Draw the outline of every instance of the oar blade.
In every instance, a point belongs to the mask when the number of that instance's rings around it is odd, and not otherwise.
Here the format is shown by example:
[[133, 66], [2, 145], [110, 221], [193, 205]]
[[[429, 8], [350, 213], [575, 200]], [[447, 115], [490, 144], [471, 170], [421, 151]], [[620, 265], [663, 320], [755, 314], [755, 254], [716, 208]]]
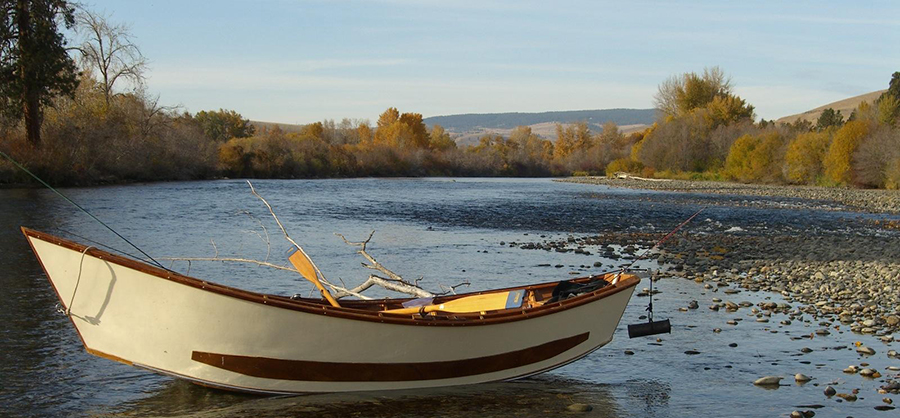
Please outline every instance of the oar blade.
[[415, 306], [384, 311], [388, 313], [405, 314], [421, 312], [432, 312], [437, 311], [453, 313], [468, 313], [517, 308], [522, 306], [525, 294], [525, 290], [515, 290], [513, 291], [501, 292], [469, 296], [445, 302], [441, 304], [434, 304], [422, 306]]
[[300, 273], [303, 277], [310, 281], [315, 283], [317, 280], [317, 276], [315, 270], [310, 261], [297, 247], [291, 247], [287, 252], [287, 258], [291, 263]]

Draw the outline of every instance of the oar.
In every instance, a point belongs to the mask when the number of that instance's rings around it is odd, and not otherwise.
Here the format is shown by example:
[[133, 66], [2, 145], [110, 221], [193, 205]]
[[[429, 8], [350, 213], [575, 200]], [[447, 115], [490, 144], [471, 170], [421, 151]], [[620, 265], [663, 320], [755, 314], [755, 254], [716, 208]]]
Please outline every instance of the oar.
[[288, 259], [296, 269], [300, 272], [302, 276], [315, 285], [330, 304], [335, 307], [340, 307], [339, 303], [335, 300], [328, 290], [322, 285], [310, 260], [306, 254], [302, 250], [295, 246], [293, 246], [287, 253]]
[[386, 313], [403, 314], [426, 313], [438, 311], [454, 313], [464, 313], [516, 308], [521, 306], [523, 302], [524, 290], [509, 291], [469, 296], [445, 302], [441, 304], [436, 304], [421, 306], [416, 306], [382, 311]]

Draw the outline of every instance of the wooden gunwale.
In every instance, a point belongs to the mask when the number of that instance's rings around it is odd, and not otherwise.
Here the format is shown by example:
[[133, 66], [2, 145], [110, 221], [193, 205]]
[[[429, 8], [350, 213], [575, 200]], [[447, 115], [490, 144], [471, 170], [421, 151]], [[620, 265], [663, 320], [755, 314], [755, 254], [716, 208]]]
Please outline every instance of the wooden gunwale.
[[[150, 265], [146, 263], [74, 242], [66, 239], [24, 227], [20, 227], [25, 236], [45, 241], [75, 251], [153, 276], [191, 287], [230, 297], [284, 309], [339, 318], [391, 324], [425, 326], [470, 326], [498, 324], [528, 319], [563, 311], [592, 302], [631, 288], [639, 284], [639, 279], [633, 275], [623, 274], [617, 284], [604, 287], [593, 292], [560, 301], [526, 309], [515, 309], [491, 312], [481, 315], [471, 315], [455, 314], [437, 317], [386, 313], [382, 312], [348, 307], [335, 307], [307, 300], [295, 300], [281, 296], [258, 293], [209, 282]], [[449, 300], [472, 295], [520, 289], [532, 290], [553, 286], [557, 282], [550, 282], [448, 296], [434, 299], [436, 302]], [[367, 303], [382, 304], [386, 300], [374, 300], [365, 302], [355, 302], [352, 304], [363, 305]], [[400, 301], [408, 299], [394, 299], [393, 301]]]

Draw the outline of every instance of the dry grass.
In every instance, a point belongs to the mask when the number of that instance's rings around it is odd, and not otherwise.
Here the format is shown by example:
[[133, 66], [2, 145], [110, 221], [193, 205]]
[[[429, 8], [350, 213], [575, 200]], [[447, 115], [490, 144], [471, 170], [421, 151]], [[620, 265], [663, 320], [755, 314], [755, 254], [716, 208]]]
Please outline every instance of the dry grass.
[[871, 104], [875, 102], [878, 98], [886, 90], [881, 90], [872, 92], [830, 103], [802, 113], [783, 117], [777, 120], [778, 123], [792, 123], [800, 119], [807, 120], [815, 124], [822, 112], [827, 108], [831, 108], [836, 111], [840, 111], [845, 121], [861, 102], [866, 101]]

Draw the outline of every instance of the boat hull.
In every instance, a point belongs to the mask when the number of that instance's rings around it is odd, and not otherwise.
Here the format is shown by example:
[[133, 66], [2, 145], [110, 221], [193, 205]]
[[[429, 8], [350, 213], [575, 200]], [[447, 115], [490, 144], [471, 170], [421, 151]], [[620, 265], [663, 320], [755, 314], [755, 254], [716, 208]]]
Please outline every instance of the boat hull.
[[281, 298], [242, 291], [194, 279], [42, 233], [23, 229], [87, 351], [91, 354], [186, 379], [208, 386], [247, 392], [273, 394], [386, 390], [461, 385], [514, 379], [553, 369], [585, 356], [610, 341], [638, 280], [632, 277], [604, 290], [602, 297], [543, 310], [491, 319], [430, 321], [307, 304], [294, 304]]

